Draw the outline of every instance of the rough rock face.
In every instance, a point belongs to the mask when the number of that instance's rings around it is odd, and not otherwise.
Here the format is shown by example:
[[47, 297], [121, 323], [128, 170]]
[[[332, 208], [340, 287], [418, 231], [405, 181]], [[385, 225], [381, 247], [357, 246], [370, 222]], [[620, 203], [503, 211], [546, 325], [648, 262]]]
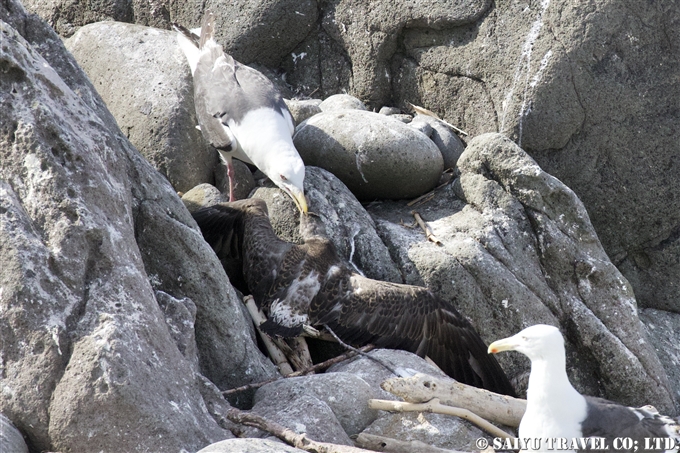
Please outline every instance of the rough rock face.
[[[308, 2], [292, 8], [289, 0], [264, 0], [233, 2], [215, 0], [204, 6], [164, 0], [123, 2], [116, 0], [95, 3], [27, 0], [27, 4], [67, 37], [79, 26], [96, 20], [111, 19], [169, 26], [169, 17], [197, 26], [205, 6], [222, 11], [233, 20], [219, 20], [226, 40], [237, 50], [252, 48], [251, 56], [263, 64], [282, 64], [287, 80], [297, 91], [323, 98], [348, 90], [375, 108], [412, 102], [427, 107], [474, 136], [496, 130], [509, 136], [530, 153], [546, 171], [562, 180], [582, 199], [608, 255], [633, 285], [641, 306], [678, 311], [680, 261], [676, 259], [680, 245], [680, 182], [666, 175], [678, 173], [680, 146], [677, 139], [679, 50], [672, 44], [680, 39], [680, 10], [671, 3], [657, 2], [647, 5], [634, 0], [600, 0], [566, 5], [548, 0], [530, 3], [477, 1], [471, 2], [429, 2], [336, 0], [321, 2], [317, 13]], [[277, 36], [283, 25], [295, 33]], [[276, 31], [274, 35], [261, 33], [267, 27]]]
[[31, 449], [58, 451], [161, 451], [194, 450], [230, 435], [211, 418], [199, 390], [200, 380], [193, 370], [190, 341], [181, 352], [176, 341], [187, 337], [180, 330], [174, 339], [165, 318], [192, 320], [192, 306], [187, 300], [182, 316], [169, 316], [160, 309], [153, 289], [171, 295], [169, 302], [188, 299], [196, 305], [196, 337], [201, 371], [220, 385], [234, 385], [273, 376], [273, 367], [257, 350], [235, 294], [172, 187], [139, 154], [122, 135], [110, 113], [53, 31], [12, 0], [0, 5], [0, 26], [4, 44], [0, 50], [0, 193], [0, 298], [2, 321], [0, 330], [4, 373], [0, 409], [28, 438]]
[[[211, 9], [215, 15], [215, 28], [216, 38], [233, 57], [245, 64], [256, 62], [271, 67], [279, 66], [283, 58], [289, 56], [295, 47], [315, 28], [318, 15], [317, 2], [312, 0], [255, 0], [234, 2], [227, 0], [213, 0], [203, 4], [205, 9]], [[203, 9], [197, 8], [193, 2], [171, 2], [170, 9], [173, 20], [191, 28], [199, 27], [203, 16]]]
[[306, 165], [319, 166], [334, 174], [361, 200], [414, 198], [430, 190], [437, 184], [443, 170], [443, 157], [435, 143], [426, 135], [396, 119], [380, 114], [353, 109], [324, 111], [308, 119], [296, 128], [294, 143]]
[[198, 129], [193, 99], [193, 83], [186, 57], [178, 46], [176, 33], [153, 28], [115, 22], [103, 22], [82, 27], [66, 42], [66, 46], [83, 68], [115, 118], [120, 128], [132, 143], [156, 169], [166, 176], [176, 190], [184, 192], [201, 183], [214, 181], [213, 170], [218, 162], [217, 153], [208, 147]]
[[[542, 171], [534, 161], [511, 141], [498, 134], [485, 134], [472, 140], [458, 162], [460, 177], [451, 188], [440, 189], [433, 201], [415, 208], [429, 224], [442, 246], [426, 241], [421, 231], [407, 228], [399, 223], [414, 208], [395, 203], [385, 203], [369, 208], [386, 243], [391, 246], [392, 256], [407, 273], [407, 282], [427, 285], [449, 300], [455, 300], [462, 313], [468, 315], [487, 342], [513, 334], [530, 324], [545, 323], [561, 326], [569, 346], [568, 359], [575, 386], [585, 393], [604, 396], [629, 405], [655, 404], [662, 412], [675, 413], [675, 404], [667, 376], [655, 352], [648, 341], [638, 315], [632, 288], [607, 257], [598, 240], [585, 209], [574, 193], [555, 178]], [[511, 375], [525, 368], [527, 364], [517, 357], [499, 358]]]

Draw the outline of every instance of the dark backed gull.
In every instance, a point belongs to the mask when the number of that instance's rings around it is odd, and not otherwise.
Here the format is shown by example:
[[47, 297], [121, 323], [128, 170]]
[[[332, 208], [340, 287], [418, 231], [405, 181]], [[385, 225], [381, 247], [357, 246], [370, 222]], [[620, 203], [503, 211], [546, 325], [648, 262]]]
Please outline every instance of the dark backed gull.
[[268, 78], [258, 71], [237, 62], [229, 55], [224, 53], [222, 47], [213, 39], [214, 27], [214, 15], [209, 11], [205, 12], [199, 37], [178, 24], [174, 24], [178, 32], [178, 41], [188, 60], [194, 80], [194, 101], [199, 125], [205, 139], [216, 149], [227, 166], [230, 186], [230, 201], [234, 201], [233, 157], [256, 166], [280, 188], [290, 195], [301, 212], [308, 212], [303, 187], [305, 167], [292, 141], [294, 125], [291, 115], [281, 95]]
[[201, 209], [193, 213], [206, 241], [211, 245], [224, 265], [232, 281], [242, 281], [258, 305], [269, 318], [260, 326], [267, 334], [288, 337], [299, 335], [305, 326], [328, 326], [345, 342], [357, 345], [372, 343], [380, 347], [408, 350], [422, 356], [427, 355], [445, 372], [458, 381], [500, 393], [514, 395], [514, 390], [495, 358], [487, 354], [486, 346], [473, 326], [447, 301], [442, 300], [426, 288], [369, 279], [359, 274], [348, 261], [339, 257], [333, 245], [327, 238], [322, 224], [311, 215], [301, 215], [300, 231], [305, 241], [300, 245], [280, 240], [272, 229], [265, 202], [256, 198], [224, 203]]
[[[567, 376], [564, 342], [563, 336], [557, 328], [549, 325], [533, 325], [511, 337], [493, 342], [487, 352], [518, 351], [531, 359], [531, 369], [527, 394], [527, 408], [519, 426], [519, 436], [523, 449], [528, 451], [555, 452], [564, 438], [567, 442], [563, 451], [588, 450], [582, 446], [586, 445], [594, 451], [661, 451], [673, 449], [680, 438], [680, 427], [674, 419], [661, 415], [651, 406], [636, 408], [627, 407], [599, 398], [583, 396], [574, 389]], [[591, 438], [588, 444], [579, 444], [583, 438]], [[598, 447], [609, 447], [605, 450]]]

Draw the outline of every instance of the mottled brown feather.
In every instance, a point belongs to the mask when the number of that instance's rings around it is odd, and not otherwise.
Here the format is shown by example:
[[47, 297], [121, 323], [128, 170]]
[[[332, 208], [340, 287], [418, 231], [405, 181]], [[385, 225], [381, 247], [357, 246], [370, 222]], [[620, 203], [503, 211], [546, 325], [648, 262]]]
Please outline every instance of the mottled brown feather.
[[[347, 261], [339, 257], [330, 241], [317, 234], [307, 237], [304, 244], [298, 245], [286, 242], [277, 237], [270, 225], [264, 201], [251, 199], [232, 203], [225, 203], [201, 210], [194, 214], [206, 240], [215, 248], [216, 240], [243, 257], [243, 276], [257, 304], [268, 314], [274, 302], [283, 300], [295, 292], [295, 297], [286, 302], [293, 315], [307, 315], [309, 324], [316, 326], [327, 325], [346, 342], [358, 345], [373, 343], [380, 347], [402, 349], [428, 356], [448, 374], [458, 381], [514, 396], [514, 390], [494, 357], [487, 354], [486, 346], [472, 325], [455, 308], [450, 302], [443, 300], [426, 288], [369, 279], [358, 274]], [[303, 325], [281, 325], [279, 332], [299, 333]], [[269, 322], [268, 327], [271, 333], [276, 333], [276, 326]], [[233, 236], [239, 236], [241, 244], [235, 246]], [[311, 295], [300, 291], [300, 287], [311, 289]], [[222, 244], [218, 256], [226, 250]]]

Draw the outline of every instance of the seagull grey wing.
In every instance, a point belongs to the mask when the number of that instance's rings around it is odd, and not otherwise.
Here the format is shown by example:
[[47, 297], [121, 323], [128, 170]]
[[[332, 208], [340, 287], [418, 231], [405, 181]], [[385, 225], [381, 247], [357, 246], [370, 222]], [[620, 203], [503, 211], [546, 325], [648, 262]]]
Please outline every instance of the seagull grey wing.
[[223, 204], [202, 208], [196, 211], [192, 215], [199, 227], [205, 241], [212, 247], [223, 266], [232, 284], [240, 291], [244, 293], [249, 292], [243, 274], [243, 256], [242, 243], [244, 219], [245, 214], [242, 210]]
[[309, 313], [312, 324], [327, 324], [345, 341], [357, 344], [373, 343], [381, 347], [409, 350], [422, 356], [428, 355], [448, 375], [461, 382], [505, 394], [514, 395], [514, 391], [507, 377], [494, 357], [487, 354], [485, 344], [471, 324], [450, 304], [442, 300], [425, 288], [379, 281], [353, 274], [330, 291], [323, 288]]
[[[600, 398], [586, 396], [587, 410], [586, 418], [582, 423], [583, 437], [602, 437], [607, 439], [608, 445], [612, 446], [615, 438], [630, 438], [638, 442], [639, 449], [643, 449], [645, 442], [644, 438], [672, 438], [680, 441], [680, 427], [676, 421], [669, 417], [661, 415], [654, 409], [648, 406], [640, 408], [622, 406]], [[660, 448], [656, 451], [663, 451], [665, 448]]]
[[253, 110], [259, 108], [268, 108], [273, 109], [288, 119], [292, 122], [292, 118], [284, 101], [280, 93], [268, 77], [260, 72], [245, 65], [235, 62], [235, 77], [241, 88], [247, 96], [249, 110]]

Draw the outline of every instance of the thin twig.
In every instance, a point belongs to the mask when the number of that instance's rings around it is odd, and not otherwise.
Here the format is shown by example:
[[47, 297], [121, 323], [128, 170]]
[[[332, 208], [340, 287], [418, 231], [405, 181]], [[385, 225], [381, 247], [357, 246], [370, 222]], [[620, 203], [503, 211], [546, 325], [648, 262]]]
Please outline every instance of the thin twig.
[[[294, 372], [284, 377], [279, 377], [256, 383], [245, 385], [237, 388], [226, 390], [221, 393], [226, 396], [236, 393], [259, 388], [270, 383], [286, 378], [302, 376], [326, 369], [333, 365], [358, 355], [353, 351], [348, 351], [343, 354], [312, 366], [306, 369]], [[367, 352], [375, 348], [375, 346], [370, 344], [360, 348], [360, 351]]]
[[420, 214], [415, 211], [411, 211], [411, 213], [414, 217], [424, 232], [428, 240], [438, 245], [442, 245], [442, 243], [434, 234], [430, 228], [424, 221], [420, 215]]
[[306, 434], [298, 434], [282, 425], [255, 414], [246, 412], [235, 408], [231, 408], [226, 413], [226, 418], [235, 423], [254, 427], [267, 432], [275, 436], [281, 440], [294, 447], [307, 451], [317, 453], [374, 453], [367, 450], [362, 449], [355, 447], [314, 441], [306, 437]]
[[400, 372], [399, 369], [394, 367], [393, 365], [386, 361], [370, 355], [354, 347], [347, 344], [340, 339], [333, 331], [328, 325], [324, 325], [327, 331], [335, 338], [338, 343], [347, 349], [363, 356], [381, 365], [387, 369], [391, 372], [396, 376], [404, 376], [404, 372]]
[[468, 136], [469, 134], [453, 125], [440, 118], [437, 114], [425, 108], [415, 105], [411, 103], [408, 103], [411, 107], [416, 113], [432, 117], [440, 121], [455, 131], [463, 135]]

